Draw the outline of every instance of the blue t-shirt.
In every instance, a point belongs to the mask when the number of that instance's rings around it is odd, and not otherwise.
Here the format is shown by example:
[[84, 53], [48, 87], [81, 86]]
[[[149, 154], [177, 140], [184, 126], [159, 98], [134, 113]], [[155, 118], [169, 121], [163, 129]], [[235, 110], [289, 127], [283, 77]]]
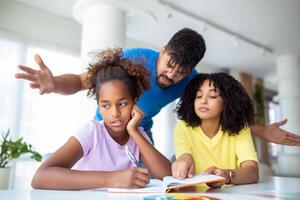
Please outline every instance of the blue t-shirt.
[[[184, 91], [185, 87], [190, 80], [198, 74], [194, 68], [191, 74], [186, 77], [178, 83], [168, 88], [164, 89], [160, 87], [157, 83], [156, 78], [156, 62], [160, 53], [149, 49], [139, 48], [133, 48], [129, 49], [123, 50], [123, 56], [132, 61], [139, 62], [143, 62], [145, 67], [151, 74], [151, 86], [150, 90], [144, 91], [143, 95], [139, 99], [137, 103], [138, 105], [144, 113], [144, 117], [140, 125], [145, 128], [144, 129], [148, 134], [153, 124], [152, 116], [153, 118], [162, 108], [182, 95]], [[97, 109], [95, 118], [100, 121], [102, 118], [100, 113], [98, 109]]]

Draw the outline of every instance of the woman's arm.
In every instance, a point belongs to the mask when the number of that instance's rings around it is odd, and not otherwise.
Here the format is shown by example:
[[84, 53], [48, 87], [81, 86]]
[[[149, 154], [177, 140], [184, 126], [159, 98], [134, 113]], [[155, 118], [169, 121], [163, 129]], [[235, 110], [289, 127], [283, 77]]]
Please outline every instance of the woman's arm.
[[240, 168], [232, 170], [224, 169], [220, 169], [214, 166], [210, 167], [206, 170], [205, 171], [206, 174], [212, 174], [224, 177], [225, 181], [224, 182], [220, 182], [208, 184], [210, 187], [214, 187], [215, 188], [220, 187], [224, 184], [247, 184], [254, 183], [258, 182], [259, 176], [258, 169], [258, 165], [256, 161], [249, 160], [242, 163], [241, 162]]
[[141, 158], [144, 163], [149, 170], [151, 174], [160, 179], [161, 179], [166, 176], [171, 175], [171, 162], [163, 155], [157, 150], [155, 148], [152, 144], [148, 142], [146, 138], [138, 131], [137, 126], [139, 122], [143, 117], [143, 112], [135, 105], [133, 109], [133, 116], [129, 123], [128, 122], [127, 128], [128, 132], [130, 135], [135, 141], [139, 147], [141, 155]]
[[249, 160], [247, 161], [243, 161], [245, 162], [241, 163], [240, 168], [233, 170], [227, 170], [227, 174], [230, 175], [230, 171], [231, 171], [230, 182], [232, 184], [247, 184], [254, 183], [258, 182], [259, 179], [258, 164], [256, 161]]
[[178, 159], [172, 164], [172, 176], [179, 179], [183, 179], [187, 177], [189, 177], [189, 178], [193, 176], [195, 172], [195, 168], [193, 159], [191, 154], [187, 153], [183, 153], [185, 154], [180, 155]]
[[104, 187], [112, 187], [135, 188], [144, 187], [148, 183], [149, 179], [149, 175], [147, 169], [135, 168], [109, 172], [93, 171], [88, 171], [72, 170], [71, 167], [82, 157], [83, 153], [82, 147], [77, 139], [72, 136], [65, 145], [64, 145], [58, 150], [47, 160], [41, 165], [35, 174], [32, 180], [32, 187], [38, 189], [64, 189], [68, 190], [87, 189], [97, 188]]

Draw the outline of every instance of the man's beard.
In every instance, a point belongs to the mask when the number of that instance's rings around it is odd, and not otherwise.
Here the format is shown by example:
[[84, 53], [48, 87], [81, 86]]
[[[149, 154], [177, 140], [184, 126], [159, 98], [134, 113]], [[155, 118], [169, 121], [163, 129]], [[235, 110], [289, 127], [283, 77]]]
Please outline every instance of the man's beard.
[[[174, 81], [168, 78], [166, 75], [162, 74], [156, 77], [156, 81], [159, 86], [164, 89], [168, 88], [174, 84]], [[158, 80], [162, 78], [166, 79], [171, 83], [168, 85], [166, 85], [160, 82], [160, 81]]]

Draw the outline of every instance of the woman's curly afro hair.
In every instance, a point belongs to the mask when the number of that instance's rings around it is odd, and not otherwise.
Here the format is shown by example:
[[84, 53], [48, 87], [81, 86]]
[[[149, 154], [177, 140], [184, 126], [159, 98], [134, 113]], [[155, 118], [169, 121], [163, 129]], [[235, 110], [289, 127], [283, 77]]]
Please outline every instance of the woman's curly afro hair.
[[209, 80], [212, 85], [218, 90], [223, 100], [223, 107], [221, 115], [220, 122], [222, 130], [232, 135], [238, 134], [244, 127], [254, 124], [254, 110], [252, 102], [250, 98], [246, 92], [241, 84], [235, 79], [231, 76], [225, 73], [214, 73], [208, 74], [202, 73], [194, 77], [191, 81], [186, 87], [184, 93], [176, 107], [175, 111], [177, 114], [178, 118], [186, 122], [190, 126], [195, 127], [201, 125], [201, 119], [196, 115], [194, 107], [194, 102], [196, 97], [196, 93], [203, 84], [205, 80]]
[[89, 97], [96, 96], [97, 102], [99, 99], [99, 95], [98, 93], [100, 85], [108, 81], [117, 80], [123, 81], [127, 87], [129, 92], [133, 99], [138, 99], [142, 95], [144, 90], [150, 89], [150, 83], [149, 74], [142, 63], [133, 62], [124, 57], [123, 56], [121, 47], [114, 49], [109, 49], [94, 53], [98, 60], [96, 63], [90, 65], [87, 69], [88, 76], [87, 77], [87, 81], [93, 85], [87, 94]]

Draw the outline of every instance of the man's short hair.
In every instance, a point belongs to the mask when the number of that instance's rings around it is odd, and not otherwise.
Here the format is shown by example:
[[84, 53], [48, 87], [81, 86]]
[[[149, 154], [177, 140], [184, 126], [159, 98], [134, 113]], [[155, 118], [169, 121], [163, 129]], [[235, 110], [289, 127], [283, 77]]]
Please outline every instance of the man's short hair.
[[189, 28], [183, 28], [174, 34], [165, 47], [166, 52], [170, 55], [171, 60], [170, 61], [173, 66], [174, 66], [178, 65], [182, 72], [183, 71], [187, 70], [191, 71], [198, 63], [203, 57], [205, 53], [206, 49], [205, 41], [204, 40], [201, 34], [200, 34], [193, 30]]

